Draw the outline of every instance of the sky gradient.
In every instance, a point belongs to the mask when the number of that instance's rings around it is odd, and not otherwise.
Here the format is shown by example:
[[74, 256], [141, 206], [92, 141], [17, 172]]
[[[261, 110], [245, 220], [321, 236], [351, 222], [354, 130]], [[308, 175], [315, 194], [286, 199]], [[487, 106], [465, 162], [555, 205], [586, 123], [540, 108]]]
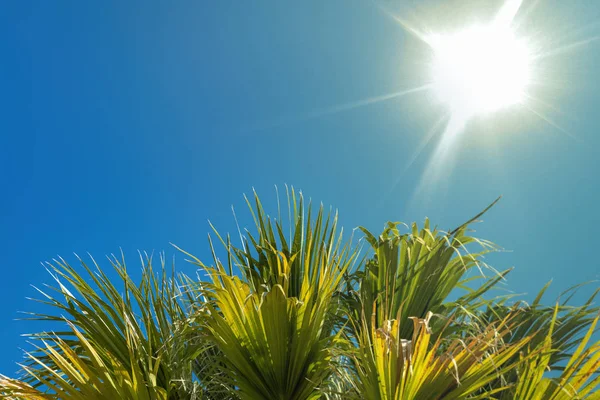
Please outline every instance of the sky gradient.
[[[426, 78], [427, 49], [383, 11], [425, 23], [430, 28], [457, 26], [492, 16], [502, 2], [472, 2], [332, 0], [303, 2], [180, 1], [176, 2], [71, 2], [17, 1], [3, 4], [0, 16], [0, 80], [2, 89], [0, 149], [0, 247], [2, 258], [0, 301], [0, 373], [13, 375], [25, 341], [18, 335], [31, 331], [34, 324], [15, 320], [21, 311], [37, 309], [26, 297], [36, 296], [32, 286], [50, 283], [51, 278], [40, 263], [60, 255], [75, 264], [73, 253], [91, 253], [104, 264], [103, 256], [123, 249], [130, 264], [137, 266], [137, 249], [173, 253], [180, 270], [195, 273], [170, 246], [170, 242], [208, 260], [208, 218], [222, 231], [234, 231], [231, 204], [243, 222], [247, 216], [242, 195], [256, 189], [268, 206], [276, 204], [274, 186], [292, 185], [314, 200], [339, 209], [341, 224], [349, 231], [360, 224], [378, 232], [386, 221], [421, 222], [426, 216], [443, 229], [450, 229], [476, 214], [500, 195], [504, 198], [485, 217], [476, 234], [510, 250], [488, 258], [497, 270], [514, 266], [506, 287], [518, 293], [535, 293], [549, 280], [554, 279], [547, 301], [573, 284], [599, 278], [596, 231], [600, 217], [600, 163], [598, 155], [600, 40], [582, 44], [542, 59], [532, 107], [552, 121], [545, 121], [525, 107], [516, 106], [470, 122], [455, 144], [441, 178], [421, 186], [422, 178], [441, 138], [435, 134], [427, 145], [422, 142], [445, 109], [427, 92], [373, 102], [383, 96], [421, 86]], [[523, 20], [523, 29], [547, 50], [600, 36], [600, 8], [596, 1], [525, 0], [523, 8], [538, 3]]]

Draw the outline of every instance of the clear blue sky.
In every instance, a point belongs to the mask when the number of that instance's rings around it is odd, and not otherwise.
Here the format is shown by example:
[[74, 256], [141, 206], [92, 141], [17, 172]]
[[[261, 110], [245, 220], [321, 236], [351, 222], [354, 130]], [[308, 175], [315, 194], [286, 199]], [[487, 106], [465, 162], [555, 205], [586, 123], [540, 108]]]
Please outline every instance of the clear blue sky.
[[[489, 259], [499, 269], [516, 266], [508, 281], [511, 290], [532, 294], [552, 278], [551, 298], [574, 283], [598, 278], [599, 171], [600, 40], [545, 59], [537, 97], [557, 109], [538, 103], [538, 108], [577, 140], [519, 106], [471, 123], [454, 151], [456, 161], [439, 183], [418, 196], [414, 194], [439, 136], [434, 138], [411, 166], [406, 168], [443, 108], [422, 93], [350, 109], [347, 105], [417, 86], [423, 74], [423, 49], [371, 0], [333, 0], [300, 2], [181, 1], [173, 2], [122, 1], [80, 2], [18, 1], [3, 3], [0, 13], [0, 86], [2, 90], [0, 120], [0, 249], [2, 253], [0, 303], [0, 373], [13, 374], [25, 341], [18, 335], [32, 330], [33, 324], [16, 320], [18, 311], [35, 309], [27, 297], [35, 294], [31, 286], [51, 282], [40, 262], [60, 255], [74, 262], [73, 252], [101, 256], [123, 249], [133, 265], [139, 249], [172, 251], [170, 241], [206, 259], [208, 218], [224, 231], [233, 230], [232, 203], [243, 216], [243, 194], [254, 188], [272, 205], [275, 185], [292, 184], [314, 199], [339, 208], [342, 224], [349, 229], [361, 224], [378, 231], [387, 220], [420, 221], [426, 216], [446, 230], [466, 220], [502, 194], [504, 199], [488, 214], [476, 233], [510, 250]], [[525, 22], [542, 42], [557, 46], [599, 35], [600, 8], [595, 1], [542, 0]], [[430, 23], [489, 14], [501, 4], [495, 0], [476, 10], [463, 0], [443, 9], [434, 1], [382, 1], [382, 5], [405, 16], [426, 18]], [[178, 267], [193, 273], [178, 255]]]

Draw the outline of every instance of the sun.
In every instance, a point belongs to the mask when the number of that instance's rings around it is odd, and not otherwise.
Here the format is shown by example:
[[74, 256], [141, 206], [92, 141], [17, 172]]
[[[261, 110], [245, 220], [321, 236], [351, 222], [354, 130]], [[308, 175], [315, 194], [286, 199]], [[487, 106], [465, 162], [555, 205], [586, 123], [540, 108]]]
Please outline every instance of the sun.
[[530, 82], [530, 54], [526, 42], [518, 39], [507, 25], [491, 24], [487, 26], [475, 26], [454, 34], [431, 36], [428, 41], [433, 51], [432, 74], [433, 88], [439, 99], [448, 105], [452, 113], [460, 115], [466, 119], [478, 114], [487, 113], [524, 101], [527, 87]]

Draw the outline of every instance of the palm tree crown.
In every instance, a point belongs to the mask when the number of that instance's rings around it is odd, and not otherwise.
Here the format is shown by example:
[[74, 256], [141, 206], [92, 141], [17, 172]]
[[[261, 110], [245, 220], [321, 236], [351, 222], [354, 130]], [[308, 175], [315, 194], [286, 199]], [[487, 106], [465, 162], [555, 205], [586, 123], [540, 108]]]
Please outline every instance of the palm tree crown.
[[402, 400], [415, 399], [599, 399], [600, 342], [594, 342], [599, 310], [593, 303], [598, 290], [580, 307], [570, 304], [575, 288], [565, 292], [566, 300], [552, 305], [541, 304], [547, 284], [531, 304], [488, 295], [510, 271], [496, 271], [483, 262], [483, 255], [497, 249], [492, 243], [471, 236], [470, 226], [482, 213], [449, 233], [432, 227], [427, 219], [422, 227], [389, 222], [378, 236], [361, 227], [364, 239], [346, 238], [337, 225], [337, 214], [307, 205], [300, 193], [288, 190], [289, 220], [268, 217], [257, 195], [247, 202], [257, 230], [246, 231], [239, 246], [215, 230], [219, 247], [208, 241], [214, 258], [209, 264], [178, 248], [199, 270], [198, 278], [175, 272], [163, 257], [142, 256], [141, 279], [133, 279], [122, 255], [108, 259], [120, 281], [116, 281], [91, 258], [76, 267], [59, 258], [47, 265], [56, 284], [39, 293], [46, 313], [33, 313], [28, 317], [62, 326], [60, 330], [29, 335], [34, 347], [25, 356], [18, 379], [0, 376], [0, 399], [133, 399], [164, 400], [186, 399], [297, 400], [328, 399]]

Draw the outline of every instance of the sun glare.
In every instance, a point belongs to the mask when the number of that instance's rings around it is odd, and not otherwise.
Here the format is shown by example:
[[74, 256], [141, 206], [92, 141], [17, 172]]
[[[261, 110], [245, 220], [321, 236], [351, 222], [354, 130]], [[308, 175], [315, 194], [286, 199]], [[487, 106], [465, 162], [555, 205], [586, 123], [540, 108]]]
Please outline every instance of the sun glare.
[[473, 27], [452, 35], [438, 35], [428, 38], [434, 53], [434, 58], [432, 66], [433, 86], [438, 98], [449, 106], [452, 112], [468, 118], [474, 115], [493, 111], [522, 101], [530, 78], [530, 71], [529, 67], [530, 55], [525, 42], [516, 38], [509, 26], [494, 24], [487, 26]]

